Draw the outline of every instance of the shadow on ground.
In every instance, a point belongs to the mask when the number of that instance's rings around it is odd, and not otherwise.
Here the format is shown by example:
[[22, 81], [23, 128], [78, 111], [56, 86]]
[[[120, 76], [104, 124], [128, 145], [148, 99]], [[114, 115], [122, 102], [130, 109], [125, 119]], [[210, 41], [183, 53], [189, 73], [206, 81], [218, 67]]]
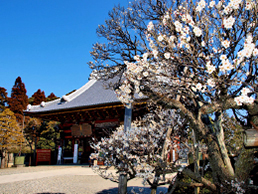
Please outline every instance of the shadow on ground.
[[[151, 188], [135, 187], [127, 187], [127, 193], [130, 194], [149, 194], [151, 190], [149, 189]], [[117, 194], [118, 192], [118, 188], [111, 188], [113, 189], [107, 189], [99, 192], [96, 194]], [[159, 187], [157, 190], [157, 194], [163, 194], [167, 192], [167, 188], [163, 187]]]

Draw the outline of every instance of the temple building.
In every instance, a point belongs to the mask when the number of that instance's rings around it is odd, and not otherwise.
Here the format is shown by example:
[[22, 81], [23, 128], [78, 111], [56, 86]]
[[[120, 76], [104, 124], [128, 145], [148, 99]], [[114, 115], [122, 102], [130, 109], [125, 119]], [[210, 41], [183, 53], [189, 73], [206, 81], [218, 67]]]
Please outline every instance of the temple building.
[[[49, 102], [43, 102], [39, 105], [28, 106], [24, 113], [25, 115], [38, 118], [45, 120], [58, 121], [59, 125], [60, 136], [61, 138], [59, 143], [62, 148], [62, 158], [70, 159], [73, 157], [74, 145], [78, 144], [78, 155], [81, 163], [88, 163], [89, 156], [93, 151], [90, 146], [93, 137], [97, 140], [104, 136], [108, 136], [113, 130], [124, 122], [125, 107], [117, 97], [115, 91], [109, 88], [110, 82], [114, 84], [115, 79], [106, 81], [96, 80], [91, 79], [85, 85], [71, 93], [60, 98]], [[138, 97], [133, 106], [132, 115], [132, 121], [137, 117], [144, 115], [147, 111], [146, 106], [146, 98], [140, 98]]]

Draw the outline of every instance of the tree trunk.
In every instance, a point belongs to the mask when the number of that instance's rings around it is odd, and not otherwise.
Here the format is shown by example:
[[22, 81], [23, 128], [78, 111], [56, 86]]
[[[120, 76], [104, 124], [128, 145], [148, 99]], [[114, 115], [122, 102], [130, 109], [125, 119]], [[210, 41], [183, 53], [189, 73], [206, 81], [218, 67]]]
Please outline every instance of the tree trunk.
[[209, 160], [213, 173], [213, 177], [214, 183], [216, 183], [220, 184], [220, 182], [224, 182], [226, 180], [232, 180], [234, 177], [234, 170], [229, 157], [228, 154], [224, 139], [224, 132], [221, 123], [221, 114], [220, 112], [216, 112], [216, 119], [212, 125], [211, 123], [211, 129], [213, 130], [212, 134], [210, 134], [205, 137], [208, 148]]
[[169, 128], [167, 132], [165, 141], [164, 142], [161, 156], [163, 160], [163, 161], [167, 162], [167, 146], [168, 148], [167, 144], [168, 144], [167, 140], [169, 140], [172, 132], [172, 128]]
[[151, 186], [151, 194], [156, 194], [157, 190], [157, 186], [153, 186], [152, 188]]
[[2, 150], [1, 163], [1, 168], [5, 168], [5, 157], [6, 153], [5, 149]]
[[[156, 173], [152, 184], [148, 183], [151, 185], [151, 194], [156, 194], [159, 181], [160, 174], [157, 172]], [[156, 171], [158, 170], [157, 168]]]
[[222, 114], [219, 112], [216, 113], [217, 119], [218, 120], [214, 123], [214, 127], [216, 130], [216, 134], [218, 142], [219, 148], [220, 148], [221, 156], [225, 166], [225, 168], [227, 168], [230, 175], [231, 176], [233, 177], [234, 175], [234, 170], [229, 157], [228, 155], [228, 151], [225, 144], [224, 135], [224, 130], [223, 130], [221, 122], [222, 122]]
[[180, 178], [176, 177], [176, 180], [174, 184], [172, 184], [172, 181], [170, 184], [168, 188], [168, 190], [167, 194], [172, 194], [174, 192], [178, 185], [179, 180], [178, 179]]
[[229, 170], [230, 167], [230, 169], [233, 167], [231, 166], [225, 166], [225, 164], [222, 158], [219, 146], [218, 146], [217, 142], [214, 141], [213, 138], [209, 137], [208, 148], [209, 161], [212, 169], [213, 175], [213, 180], [217, 182], [218, 181], [224, 182], [226, 180], [231, 180], [235, 177], [231, 175], [231, 170]]
[[235, 164], [236, 178], [237, 176], [238, 181], [242, 181], [246, 182], [249, 177], [250, 177], [250, 173], [254, 166], [254, 153], [255, 149], [246, 149], [243, 147], [239, 156]]
[[118, 193], [119, 194], [126, 194], [127, 192], [127, 174], [124, 172], [120, 172], [119, 177]]

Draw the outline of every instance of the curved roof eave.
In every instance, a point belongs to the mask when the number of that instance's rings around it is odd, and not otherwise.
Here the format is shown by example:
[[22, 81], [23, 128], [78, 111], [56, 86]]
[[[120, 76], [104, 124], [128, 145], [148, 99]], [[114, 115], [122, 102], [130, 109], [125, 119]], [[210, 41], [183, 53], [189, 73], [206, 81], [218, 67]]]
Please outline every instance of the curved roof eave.
[[92, 107], [100, 107], [104, 105], [115, 104], [120, 104], [122, 105], [121, 101], [117, 97], [115, 91], [112, 89], [108, 88], [109, 82], [114, 83], [118, 80], [114, 78], [108, 81], [96, 80], [91, 80], [74, 92], [68, 95], [58, 99], [44, 103], [40, 105], [34, 105], [29, 108], [23, 112], [27, 115], [32, 115], [59, 112], [72, 110], [85, 109]]

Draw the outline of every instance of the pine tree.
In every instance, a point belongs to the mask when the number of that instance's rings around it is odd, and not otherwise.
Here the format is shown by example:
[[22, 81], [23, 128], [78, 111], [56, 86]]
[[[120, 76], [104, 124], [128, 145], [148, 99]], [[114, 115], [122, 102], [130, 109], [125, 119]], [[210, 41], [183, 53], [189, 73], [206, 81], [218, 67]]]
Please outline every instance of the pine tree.
[[[59, 124], [58, 123], [54, 121], [48, 121], [50, 122], [44, 121], [40, 120], [42, 119], [34, 118], [30, 118], [29, 121], [24, 130], [26, 139], [32, 151], [33, 146], [35, 149], [35, 147], [41, 149], [50, 149], [54, 150], [55, 148], [55, 139], [60, 137], [60, 134], [55, 130], [55, 126]], [[35, 139], [38, 139], [36, 140], [37, 142], [35, 146]]]
[[25, 84], [22, 82], [21, 77], [17, 77], [17, 78], [11, 92], [11, 96], [8, 100], [8, 102], [10, 110], [14, 112], [18, 122], [20, 123], [22, 122], [23, 114], [23, 110], [25, 110], [28, 104], [28, 96], [26, 95], [27, 91], [25, 87]]
[[[27, 144], [30, 148], [32, 153], [33, 149], [35, 149], [37, 148], [36, 143], [39, 138], [41, 124], [42, 120], [37, 118], [31, 117], [33, 118], [29, 118], [27, 124], [25, 126], [24, 131], [24, 135], [26, 139]], [[31, 157], [30, 160], [31, 162]], [[35, 161], [35, 158], [34, 159]]]
[[4, 168], [5, 166], [5, 158], [7, 150], [8, 147], [12, 146], [16, 146], [22, 144], [23, 140], [24, 140], [22, 132], [19, 127], [17, 121], [16, 123], [16, 118], [14, 114], [10, 109], [6, 108], [1, 114], [0, 112], [0, 149], [2, 154], [1, 161], [1, 168]]
[[37, 92], [36, 92], [32, 95], [33, 101], [31, 104], [34, 105], [39, 105], [43, 100], [45, 102], [46, 101], [46, 97], [44, 91], [41, 91], [41, 89], [38, 89]]
[[41, 149], [50, 149], [55, 150], [55, 140], [58, 136], [59, 138], [59, 132], [58, 134], [55, 130], [55, 126], [57, 125], [57, 122], [53, 121], [48, 121], [50, 122], [44, 121], [41, 124], [40, 129], [39, 140], [37, 144], [37, 147]]
[[3, 112], [6, 106], [8, 99], [6, 89], [2, 87], [0, 87], [0, 112]]

